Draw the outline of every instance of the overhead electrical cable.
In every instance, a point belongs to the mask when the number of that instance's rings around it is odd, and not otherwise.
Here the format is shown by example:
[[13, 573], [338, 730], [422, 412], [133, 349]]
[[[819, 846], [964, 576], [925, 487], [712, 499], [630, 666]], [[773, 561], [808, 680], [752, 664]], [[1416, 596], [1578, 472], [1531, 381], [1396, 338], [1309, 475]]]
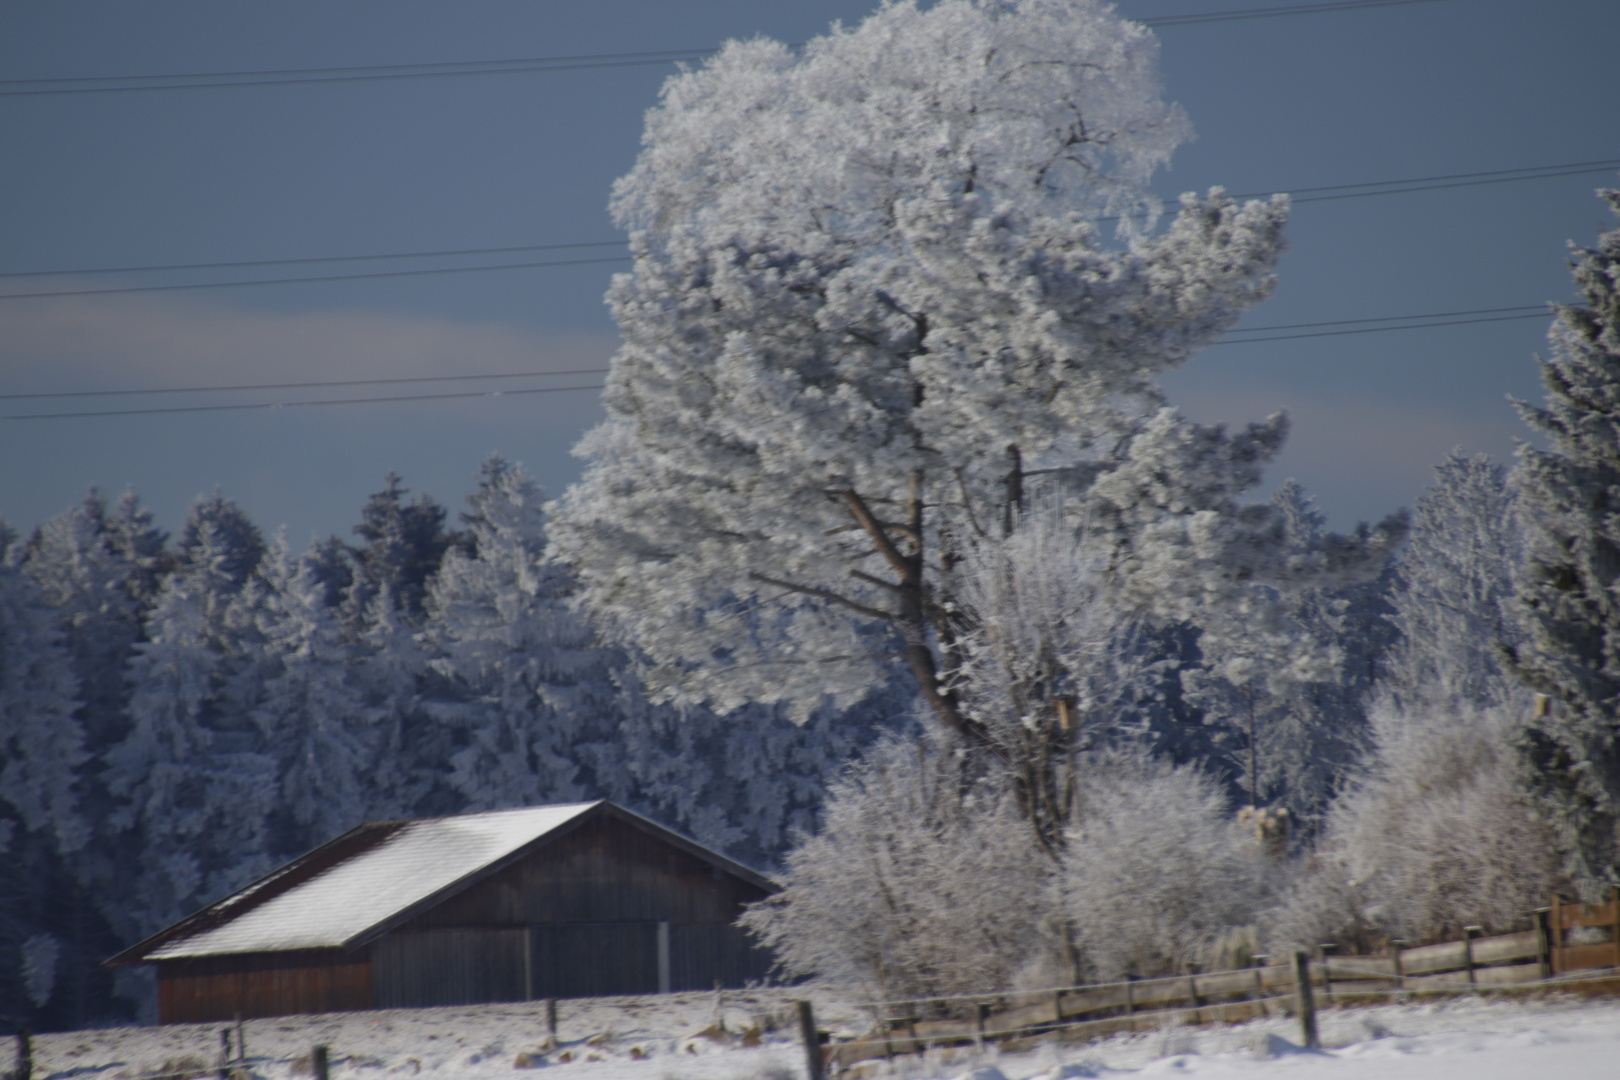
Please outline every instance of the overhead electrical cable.
[[76, 290], [62, 290], [0, 294], [0, 301], [30, 298], [46, 298], [246, 287], [268, 285], [302, 284], [418, 277], [424, 276], [621, 263], [630, 261], [630, 255], [612, 257], [544, 262], [528, 262], [344, 274], [137, 286], [125, 286]]
[[[1395, 316], [1285, 324], [1237, 329], [1230, 334], [1271, 335], [1241, 338], [1223, 337], [1212, 345], [1226, 345], [1454, 326], [1550, 317], [1549, 305], [1543, 304]], [[607, 373], [608, 368], [595, 368], [487, 374], [403, 377], [254, 384], [1, 394], [0, 400], [17, 400], [258, 391], [533, 378]], [[473, 391], [371, 398], [330, 399], [298, 402], [271, 402], [2, 415], [0, 420], [46, 419], [263, 409], [475, 398], [536, 394], [601, 388], [600, 383], [587, 386], [530, 388], [495, 391]], [[1317, 332], [1278, 334], [1273, 332], [1343, 327], [1358, 327]]]
[[[1570, 163], [1293, 189], [1291, 199], [1296, 203], [1400, 194], [1587, 174], [1620, 168], [1619, 158]], [[0, 300], [293, 284], [300, 284], [617, 263], [630, 260], [628, 255], [590, 259], [489, 264], [345, 274], [27, 292], [0, 294]], [[182, 271], [427, 258], [623, 246], [623, 239], [576, 243], [300, 258], [80, 269], [76, 270], [13, 271], [0, 273], [0, 279], [57, 276]], [[1268, 192], [1234, 194], [1235, 199], [1264, 197]], [[1166, 201], [1165, 209], [1174, 210], [1179, 203]]]
[[326, 399], [280, 402], [227, 404], [85, 411], [0, 415], [0, 421], [37, 420], [231, 411], [258, 411], [329, 406], [394, 403], [463, 399], [503, 397], [602, 389], [602, 383], [581, 386], [530, 388], [514, 390], [479, 391], [359, 398]]
[[509, 380], [554, 376], [571, 376], [606, 373], [609, 369], [605, 367], [594, 368], [504, 373], [309, 381], [276, 383], [152, 388], [128, 388], [102, 390], [0, 394], [0, 400], [10, 400], [205, 393], [251, 392], [275, 390], [474, 381]]
[[[720, 51], [716, 48], [574, 55], [422, 63], [141, 75], [0, 80], [0, 96], [39, 96], [315, 84], [532, 73], [657, 65], [704, 59]], [[1441, 2], [1446, 0], [1331, 0], [1321, 3], [1284, 5], [1131, 20], [1158, 29], [1206, 24], [1399, 7]], [[788, 47], [802, 49], [802, 42]]]
[[0, 272], [0, 278], [6, 278], [159, 272], [262, 267], [331, 263], [526, 253], [543, 251], [625, 246], [626, 241], [620, 239], [604, 241], [455, 249], [427, 251], [210, 262], [182, 264], [161, 264], [95, 268]]
[[1140, 19], [1135, 21], [1155, 29], [1292, 16], [1334, 13], [1409, 6], [1438, 2], [1443, 0], [1330, 0], [1330, 2], [1286, 5]]

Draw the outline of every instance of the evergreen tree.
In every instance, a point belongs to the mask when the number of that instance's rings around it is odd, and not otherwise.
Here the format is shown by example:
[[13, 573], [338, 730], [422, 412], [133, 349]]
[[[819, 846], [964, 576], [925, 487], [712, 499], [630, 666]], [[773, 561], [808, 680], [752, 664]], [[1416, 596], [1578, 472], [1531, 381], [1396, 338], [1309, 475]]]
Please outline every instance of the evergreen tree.
[[1436, 709], [1461, 714], [1499, 706], [1525, 694], [1519, 682], [1503, 669], [1503, 651], [1516, 652], [1525, 633], [1517, 616], [1514, 589], [1523, 553], [1523, 535], [1518, 515], [1516, 490], [1509, 484], [1506, 469], [1481, 454], [1470, 458], [1454, 452], [1436, 468], [1436, 483], [1416, 507], [1410, 541], [1400, 559], [1390, 593], [1391, 621], [1400, 633], [1378, 684], [1391, 709], [1413, 714]]
[[494, 455], [484, 463], [466, 522], [472, 555], [450, 550], [431, 589], [429, 638], [438, 653], [434, 667], [459, 689], [458, 719], [470, 742], [455, 755], [452, 782], [473, 807], [480, 809], [578, 799], [595, 786], [581, 772], [576, 747], [608, 736], [618, 696], [609, 668], [616, 654], [594, 647], [590, 626], [567, 607], [569, 584], [565, 569], [547, 561], [543, 492], [517, 467]]
[[[1541, 368], [1547, 395], [1545, 407], [1518, 405], [1525, 421], [1548, 438], [1547, 449], [1521, 444], [1517, 480], [1526, 539], [1525, 569], [1519, 590], [1530, 639], [1510, 651], [1513, 671], [1550, 700], [1550, 707], [1530, 719], [1521, 742], [1530, 783], [1552, 824], [1569, 874], [1586, 897], [1594, 897], [1620, 877], [1616, 864], [1616, 827], [1620, 820], [1620, 228], [1603, 233], [1594, 248], [1578, 250], [1572, 270], [1584, 304], [1559, 306], [1550, 335], [1551, 355]], [[1616, 213], [1620, 213], [1620, 190], [1602, 193]]]
[[[0, 521], [0, 1013], [35, 1028], [74, 1018], [62, 984], [83, 981], [86, 967], [83, 956], [63, 955], [62, 943], [75, 937], [61, 890], [68, 860], [85, 844], [89, 831], [78, 804], [78, 769], [86, 761], [70, 658], [55, 614], [42, 603], [37, 587], [14, 565], [10, 530]], [[80, 890], [63, 889], [71, 897]]]
[[[235, 502], [225, 498], [216, 490], [212, 495], [197, 499], [189, 511], [176, 547], [176, 559], [182, 566], [193, 564], [201, 557], [211, 560], [240, 588], [258, 566], [267, 550], [262, 531]], [[209, 528], [214, 534], [205, 545], [203, 533]]]
[[90, 751], [99, 752], [123, 737], [127, 723], [125, 709], [128, 690], [123, 671], [135, 644], [142, 639], [144, 621], [166, 567], [165, 535], [152, 526], [150, 514], [128, 493], [113, 508], [93, 489], [79, 507], [48, 522], [29, 539], [21, 565], [39, 587], [46, 603], [56, 612], [66, 635], [80, 689], [81, 717]]
[[337, 613], [325, 604], [325, 589], [311, 562], [293, 556], [279, 537], [262, 563], [262, 589], [256, 607], [256, 624], [263, 641], [265, 668], [254, 717], [275, 757], [275, 805], [267, 844], [277, 859], [300, 854], [360, 823], [366, 816], [368, 783], [376, 762], [369, 722], [372, 714], [350, 676], [352, 653]]
[[1202, 661], [1182, 672], [1190, 703], [1204, 712], [1217, 756], [1206, 764], [1232, 777], [1245, 803], [1282, 807], [1308, 830], [1315, 827], [1366, 748], [1369, 732], [1363, 703], [1377, 658], [1393, 636], [1385, 626], [1377, 572], [1390, 561], [1394, 528], [1380, 542], [1347, 552], [1324, 532], [1325, 519], [1301, 485], [1291, 480], [1281, 485], [1271, 501], [1282, 522], [1282, 572], [1235, 594], [1227, 604], [1213, 605], [1196, 617]]
[[108, 915], [128, 940], [139, 939], [246, 882], [267, 866], [265, 831], [273, 796], [271, 763], [244, 720], [243, 690], [251, 694], [257, 640], [241, 603], [242, 584], [236, 575], [240, 552], [236, 537], [204, 513], [195, 516], [184, 563], [165, 581], [148, 622], [148, 640], [138, 645], [128, 668], [130, 732], [106, 753], [106, 786], [118, 804], [108, 823], [118, 830], [119, 865], [116, 898], [108, 897]]
[[[384, 489], [373, 494], [362, 510], [362, 521], [353, 529], [364, 543], [350, 549], [353, 557], [352, 579], [348, 587], [345, 602], [346, 618], [351, 628], [363, 625], [366, 613], [379, 591], [386, 588], [408, 620], [416, 624], [422, 619], [429, 581], [438, 569], [446, 550], [455, 542], [456, 536], [445, 529], [445, 510], [424, 493], [408, 504], [403, 498], [409, 491], [392, 471], [386, 476]], [[331, 570], [323, 567], [322, 577], [330, 581]]]

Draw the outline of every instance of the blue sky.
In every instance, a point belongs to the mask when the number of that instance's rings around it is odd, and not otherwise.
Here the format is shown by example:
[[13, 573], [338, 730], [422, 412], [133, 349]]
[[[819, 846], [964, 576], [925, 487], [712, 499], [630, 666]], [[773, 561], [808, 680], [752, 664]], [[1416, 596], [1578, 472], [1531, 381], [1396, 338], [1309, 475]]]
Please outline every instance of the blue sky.
[[[0, 94], [0, 273], [613, 241], [607, 188], [634, 161], [644, 112], [671, 67], [649, 65], [465, 77], [85, 94]], [[1166, 196], [1219, 183], [1236, 192], [1265, 192], [1620, 158], [1613, 61], [1620, 9], [1612, 0], [1439, 0], [1381, 8], [1162, 28], [1166, 94], [1186, 107], [1198, 132], [1157, 185]], [[616, 337], [600, 298], [617, 264], [224, 289], [0, 300], [0, 395], [587, 369], [605, 364]], [[554, 493], [578, 474], [568, 448], [601, 414], [591, 391], [339, 407], [0, 421], [0, 517], [25, 530], [73, 504], [92, 483], [112, 494], [132, 486], [172, 530], [196, 495], [219, 487], [268, 528], [285, 525], [293, 542], [348, 529], [388, 469], [454, 507], [471, 487], [479, 460], [493, 449], [520, 460]], [[705, 48], [757, 33], [795, 42], [871, 10], [865, 0], [645, 0], [279, 3], [69, 0], [0, 6], [0, 80], [402, 64]], [[1173, 398], [1198, 419], [1244, 422], [1285, 407], [1295, 419], [1290, 445], [1266, 482], [1298, 476], [1339, 527], [1412, 503], [1452, 446], [1506, 458], [1522, 429], [1505, 396], [1540, 397], [1534, 355], [1543, 349], [1544, 318], [1214, 347], [1166, 380]], [[1265, 326], [1513, 307], [1570, 298], [1565, 241], [1588, 242], [1611, 223], [1592, 189], [1618, 182], [1612, 172], [1300, 204], [1276, 295], [1244, 323]], [[0, 294], [489, 263], [480, 258], [0, 279]], [[0, 400], [2, 414], [453, 392], [467, 386], [433, 383], [246, 393]], [[1148, 18], [1281, 5], [1274, 0], [1121, 0], [1125, 16]], [[589, 376], [475, 384], [479, 389], [590, 385]], [[510, 260], [601, 258], [613, 249], [511, 256]]]

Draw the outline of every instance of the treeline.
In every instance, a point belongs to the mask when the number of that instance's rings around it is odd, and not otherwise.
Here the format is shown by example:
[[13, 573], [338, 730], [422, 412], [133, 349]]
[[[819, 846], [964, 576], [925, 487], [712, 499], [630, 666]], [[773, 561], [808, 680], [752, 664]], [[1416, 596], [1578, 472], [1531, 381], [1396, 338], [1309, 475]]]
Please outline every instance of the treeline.
[[700, 707], [652, 704], [625, 649], [601, 645], [585, 619], [568, 608], [568, 573], [548, 561], [542, 493], [519, 468], [497, 457], [486, 461], [458, 522], [425, 494], [413, 499], [395, 476], [363, 506], [352, 543], [335, 537], [301, 552], [265, 535], [240, 506], [218, 494], [198, 500], [171, 541], [131, 493], [112, 503], [97, 494], [23, 538], [0, 530], [0, 979], [0, 1013], [39, 1029], [81, 1026], [133, 1016], [150, 1001], [144, 974], [106, 975], [98, 961], [362, 821], [604, 797], [625, 803], [751, 862], [771, 865], [795, 829], [809, 828], [829, 776], [906, 707], [902, 699], [881, 693], [851, 711], [824, 711], [797, 725], [771, 707], [747, 707], [725, 718]]

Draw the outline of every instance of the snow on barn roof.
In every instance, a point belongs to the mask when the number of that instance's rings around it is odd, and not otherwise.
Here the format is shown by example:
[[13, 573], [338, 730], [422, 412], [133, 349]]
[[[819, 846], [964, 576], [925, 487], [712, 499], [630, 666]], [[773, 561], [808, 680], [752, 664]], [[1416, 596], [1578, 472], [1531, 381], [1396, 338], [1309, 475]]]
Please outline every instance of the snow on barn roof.
[[757, 873], [614, 804], [602, 801], [542, 806], [438, 818], [366, 824], [355, 829], [107, 961], [107, 966], [218, 955], [357, 946], [420, 910], [450, 896], [572, 824], [603, 812], [657, 835], [724, 870], [774, 891], [774, 886]]

